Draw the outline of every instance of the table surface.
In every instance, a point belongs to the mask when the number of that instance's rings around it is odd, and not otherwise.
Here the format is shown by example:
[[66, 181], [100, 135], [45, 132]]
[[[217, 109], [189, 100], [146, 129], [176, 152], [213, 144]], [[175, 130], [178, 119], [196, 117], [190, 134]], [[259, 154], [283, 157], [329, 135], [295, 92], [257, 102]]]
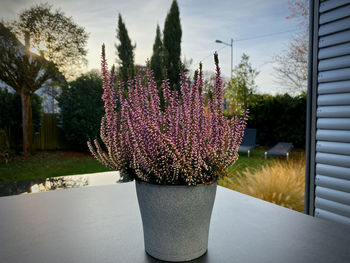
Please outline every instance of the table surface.
[[[132, 183], [61, 190], [20, 196], [0, 197], [0, 262], [66, 262], [118, 262], [125, 263], [160, 262], [144, 253], [142, 225], [136, 196], [135, 185]], [[269, 262], [350, 262], [350, 228], [345, 226], [308, 216], [219, 186], [211, 220], [208, 253], [193, 262], [246, 262]]]

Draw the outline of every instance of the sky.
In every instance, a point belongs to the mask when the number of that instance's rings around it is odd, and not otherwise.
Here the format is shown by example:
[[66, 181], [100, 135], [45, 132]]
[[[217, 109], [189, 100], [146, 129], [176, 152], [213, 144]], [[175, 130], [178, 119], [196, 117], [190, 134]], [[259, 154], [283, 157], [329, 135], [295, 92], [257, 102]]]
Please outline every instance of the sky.
[[[192, 59], [191, 69], [195, 69], [202, 60], [204, 71], [214, 71], [213, 52], [218, 51], [221, 69], [224, 76], [229, 78], [231, 65], [230, 58], [231, 54], [230, 47], [222, 44], [215, 43], [216, 39], [229, 43], [233, 37], [233, 64], [237, 66], [243, 53], [249, 55], [252, 66], [261, 72], [256, 79], [258, 93], [283, 93], [287, 91], [277, 80], [274, 74], [272, 58], [285, 50], [290, 39], [294, 34], [302, 29], [296, 20], [285, 18], [291, 13], [288, 9], [288, 0], [188, 0], [178, 0], [182, 30], [182, 58]], [[86, 70], [100, 68], [101, 45], [105, 42], [107, 58], [110, 65], [115, 63], [116, 58], [114, 45], [116, 41], [116, 29], [118, 13], [122, 15], [132, 42], [136, 43], [135, 56], [136, 64], [145, 65], [146, 59], [151, 58], [157, 23], [163, 29], [166, 16], [170, 8], [172, 0], [130, 0], [126, 1], [118, 0], [45, 0], [55, 8], [60, 8], [67, 16], [71, 16], [76, 23], [84, 28], [90, 34], [87, 47], [88, 51], [88, 66]], [[1, 0], [0, 18], [5, 20], [16, 19], [21, 11], [43, 1], [13, 0]]]

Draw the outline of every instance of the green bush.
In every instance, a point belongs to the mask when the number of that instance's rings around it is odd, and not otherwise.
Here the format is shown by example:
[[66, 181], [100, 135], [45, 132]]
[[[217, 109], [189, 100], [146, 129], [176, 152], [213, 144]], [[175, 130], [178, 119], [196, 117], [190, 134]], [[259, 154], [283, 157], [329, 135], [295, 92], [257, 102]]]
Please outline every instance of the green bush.
[[306, 95], [304, 94], [296, 97], [292, 97], [288, 94], [272, 96], [264, 94], [265, 95], [253, 95], [249, 106], [250, 114], [248, 122], [248, 128], [257, 128], [257, 143], [261, 145], [271, 146], [278, 142], [292, 142], [295, 148], [305, 148], [306, 126]]
[[93, 139], [99, 137], [99, 130], [101, 118], [104, 114], [104, 104], [101, 98], [103, 92], [101, 79], [97, 74], [89, 73], [81, 76], [74, 81], [70, 82], [68, 87], [64, 87], [60, 96], [58, 99], [59, 105], [61, 109], [61, 115], [62, 127], [66, 137], [73, 149], [87, 151], [87, 146], [86, 142], [90, 139]]

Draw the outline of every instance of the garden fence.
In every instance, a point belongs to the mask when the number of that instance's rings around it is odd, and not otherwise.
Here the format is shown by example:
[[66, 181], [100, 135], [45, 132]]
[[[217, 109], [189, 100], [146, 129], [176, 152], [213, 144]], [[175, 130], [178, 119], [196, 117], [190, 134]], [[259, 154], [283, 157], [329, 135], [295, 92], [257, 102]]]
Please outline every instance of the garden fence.
[[[39, 150], [58, 150], [69, 149], [69, 145], [66, 140], [64, 134], [63, 130], [59, 126], [59, 114], [49, 114], [43, 113], [41, 120], [41, 126], [37, 132], [34, 132], [34, 149]], [[9, 146], [14, 149], [20, 149], [22, 142], [22, 132], [21, 128], [14, 130], [1, 130], [0, 135], [0, 142], [2, 142], [0, 146]]]

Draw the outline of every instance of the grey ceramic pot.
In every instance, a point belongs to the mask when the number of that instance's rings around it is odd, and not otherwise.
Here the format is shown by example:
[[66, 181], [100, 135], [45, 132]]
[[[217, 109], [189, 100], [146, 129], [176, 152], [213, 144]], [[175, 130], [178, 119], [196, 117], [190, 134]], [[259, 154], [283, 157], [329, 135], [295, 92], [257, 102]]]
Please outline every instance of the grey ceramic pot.
[[143, 225], [144, 239], [145, 249], [148, 254], [158, 259], [175, 262], [182, 261], [188, 261], [197, 258], [206, 253], [208, 246], [208, 239], [210, 220], [216, 193], [217, 183], [207, 186], [202, 184], [195, 186], [158, 185], [135, 181], [136, 189]]

